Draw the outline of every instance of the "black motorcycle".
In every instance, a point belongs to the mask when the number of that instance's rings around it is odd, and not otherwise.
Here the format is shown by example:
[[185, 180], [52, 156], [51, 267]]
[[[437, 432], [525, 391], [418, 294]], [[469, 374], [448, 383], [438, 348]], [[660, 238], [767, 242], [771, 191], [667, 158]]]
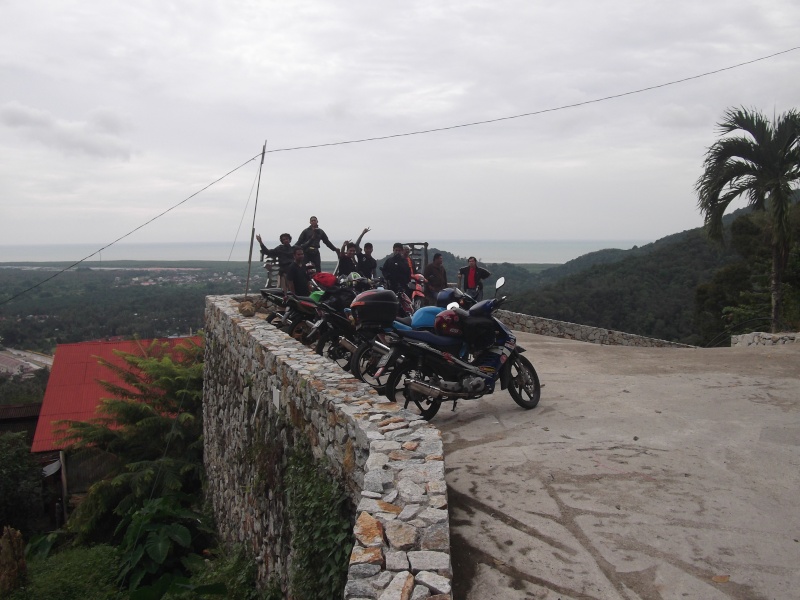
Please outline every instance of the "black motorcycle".
[[[443, 402], [452, 401], [454, 410], [459, 400], [476, 399], [494, 392], [496, 383], [500, 383], [501, 389], [508, 389], [513, 400], [522, 408], [531, 409], [538, 405], [541, 392], [540, 381], [533, 365], [522, 354], [525, 350], [516, 344], [515, 335], [501, 322], [491, 314], [506, 301], [505, 297], [482, 300], [467, 310], [455, 307], [438, 315], [435, 333], [419, 332], [402, 332], [390, 342], [390, 352], [382, 357], [378, 368], [390, 368], [391, 372], [386, 383], [386, 395], [392, 400], [404, 402], [404, 407], [414, 409], [427, 421], [437, 413]], [[451, 351], [460, 344], [466, 347], [468, 353]], [[504, 282], [504, 278], [499, 278], [496, 287], [499, 291]], [[450, 347], [443, 346], [449, 338]]]

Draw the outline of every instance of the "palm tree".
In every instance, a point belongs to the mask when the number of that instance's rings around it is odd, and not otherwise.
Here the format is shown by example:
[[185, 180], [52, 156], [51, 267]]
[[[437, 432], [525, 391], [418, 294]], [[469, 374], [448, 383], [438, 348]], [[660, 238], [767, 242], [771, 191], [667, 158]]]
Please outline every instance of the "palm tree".
[[729, 204], [739, 195], [746, 195], [751, 208], [768, 212], [772, 230], [771, 317], [773, 333], [778, 331], [782, 300], [782, 279], [791, 243], [791, 233], [789, 217], [793, 185], [800, 180], [800, 112], [793, 109], [770, 121], [755, 109], [737, 108], [727, 110], [718, 126], [721, 136], [741, 131], [744, 135], [721, 138], [708, 149], [704, 163], [704, 172], [697, 181], [698, 205], [711, 238], [721, 240], [723, 231], [722, 218]]

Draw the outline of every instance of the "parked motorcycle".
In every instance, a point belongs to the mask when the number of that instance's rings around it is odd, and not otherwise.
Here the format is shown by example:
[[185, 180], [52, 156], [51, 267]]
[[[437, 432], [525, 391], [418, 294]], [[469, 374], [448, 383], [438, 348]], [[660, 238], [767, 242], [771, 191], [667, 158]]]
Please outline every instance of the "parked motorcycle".
[[[392, 400], [404, 402], [404, 407], [416, 410], [424, 419], [429, 420], [437, 413], [443, 402], [452, 401], [454, 410], [459, 400], [476, 399], [494, 392], [496, 382], [500, 383], [501, 389], [508, 389], [514, 401], [524, 409], [536, 408], [540, 398], [541, 386], [535, 368], [522, 354], [525, 350], [516, 344], [516, 339], [510, 329], [491, 314], [505, 302], [506, 296], [479, 301], [467, 311], [455, 306], [437, 315], [434, 333], [421, 332], [411, 335], [401, 333], [389, 342], [390, 352], [382, 357], [378, 368], [391, 368], [391, 373], [386, 382], [386, 395]], [[467, 345], [469, 358], [449, 350], [461, 344]], [[500, 278], [495, 286], [498, 290], [504, 285], [504, 278]], [[451, 339], [450, 347], [444, 345]]]
[[415, 312], [426, 305], [425, 288], [427, 280], [422, 274], [416, 273], [411, 276], [412, 277], [408, 287], [411, 292], [411, 306], [412, 313]]

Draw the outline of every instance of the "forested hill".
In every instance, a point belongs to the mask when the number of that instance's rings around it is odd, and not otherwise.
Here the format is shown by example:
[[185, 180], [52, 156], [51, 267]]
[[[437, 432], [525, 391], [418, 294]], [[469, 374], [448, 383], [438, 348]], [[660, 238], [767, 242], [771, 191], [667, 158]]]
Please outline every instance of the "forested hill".
[[[530, 288], [540, 288], [570, 275], [582, 272], [595, 266], [619, 262], [634, 257], [639, 257], [662, 251], [670, 246], [682, 244], [698, 232], [703, 232], [704, 228], [696, 228], [667, 236], [649, 244], [634, 247], [628, 250], [614, 249], [604, 249], [583, 255], [564, 264], [543, 271], [530, 280]], [[723, 223], [727, 228], [736, 218], [750, 213], [752, 209], [746, 208], [741, 208], [723, 217]]]
[[508, 306], [509, 310], [560, 320], [613, 329], [663, 339], [693, 343], [693, 320], [696, 286], [709, 280], [718, 269], [736, 259], [736, 254], [709, 241], [700, 229], [682, 233], [680, 242], [663, 245], [646, 253], [633, 253], [611, 264], [597, 264], [535, 290], [516, 294]]
[[[588, 254], [566, 264], [546, 270], [534, 277], [528, 290], [515, 293], [507, 305], [509, 310], [560, 320], [618, 330], [656, 338], [693, 344], [704, 344], [727, 327], [722, 315], [726, 306], [736, 306], [745, 297], [761, 293], [767, 316], [769, 303], [768, 293], [769, 247], [762, 229], [753, 225], [740, 225], [736, 227], [738, 243], [721, 245], [708, 239], [704, 228], [698, 228], [671, 235], [651, 244], [629, 250], [605, 250]], [[787, 289], [787, 308], [794, 303], [796, 281], [800, 273], [792, 259], [784, 278]], [[731, 226], [737, 219], [750, 213], [749, 209], [740, 209], [723, 218], [726, 241], [731, 239]], [[800, 257], [800, 211], [796, 204], [792, 219], [796, 230], [793, 257]], [[703, 316], [703, 324], [696, 322], [698, 310], [715, 313]], [[698, 286], [702, 286], [703, 307], [698, 308]], [[736, 250], [758, 248], [757, 252], [747, 251], [744, 256]]]

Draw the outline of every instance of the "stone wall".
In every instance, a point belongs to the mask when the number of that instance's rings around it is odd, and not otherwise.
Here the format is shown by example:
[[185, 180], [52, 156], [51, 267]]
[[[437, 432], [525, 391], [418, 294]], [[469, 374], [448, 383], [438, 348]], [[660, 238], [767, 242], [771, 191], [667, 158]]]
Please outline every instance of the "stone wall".
[[800, 343], [800, 333], [777, 333], [754, 332], [740, 335], [735, 335], [731, 337], [731, 347], [742, 346], [771, 345], [780, 345], [785, 344]]
[[328, 464], [332, 475], [341, 481], [350, 498], [355, 522], [345, 598], [424, 598], [437, 594], [449, 599], [452, 575], [443, 450], [439, 429], [376, 394], [373, 390], [257, 317], [242, 317], [232, 296], [213, 296], [206, 299], [206, 341], [204, 399], [205, 462], [208, 480], [207, 492], [217, 520], [219, 533], [228, 544], [242, 544], [259, 562], [258, 579], [263, 584], [276, 575], [286, 591], [291, 554], [291, 535], [286, 504], [279, 484], [286, 451], [301, 437], [308, 440], [316, 457]]
[[548, 319], [509, 311], [499, 310], [495, 314], [503, 323], [513, 330], [549, 336], [600, 344], [646, 347], [662, 347], [689, 348], [693, 346], [606, 329]]

